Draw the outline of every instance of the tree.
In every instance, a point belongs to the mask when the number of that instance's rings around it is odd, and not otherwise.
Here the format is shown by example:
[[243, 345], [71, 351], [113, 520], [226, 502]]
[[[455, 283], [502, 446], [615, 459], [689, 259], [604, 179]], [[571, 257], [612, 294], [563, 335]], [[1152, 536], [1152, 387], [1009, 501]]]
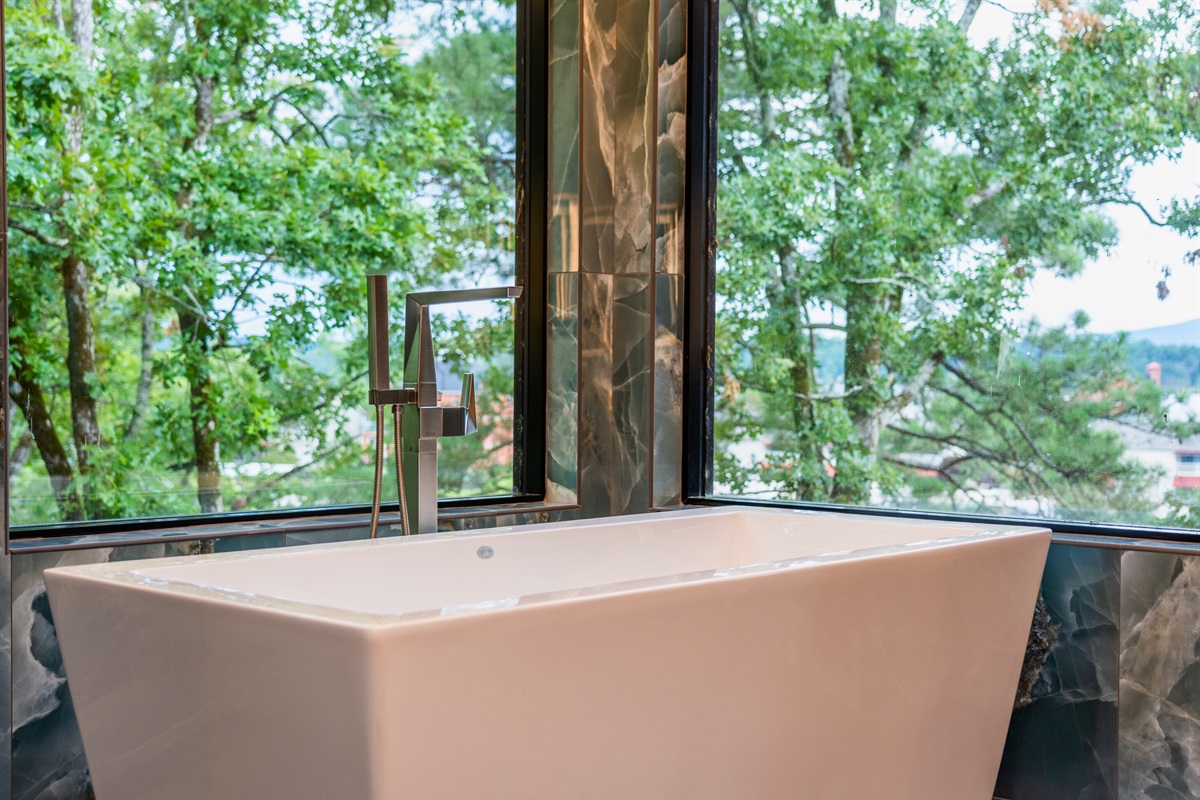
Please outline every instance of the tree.
[[[313, 443], [311, 458], [292, 469], [335, 473], [358, 461], [360, 445], [344, 433], [347, 416], [363, 399], [362, 294], [366, 272], [393, 272], [401, 290], [467, 279], [496, 263], [512, 208], [503, 183], [488, 179], [496, 169], [493, 148], [448, 99], [431, 67], [394, 36], [387, 3], [304, 3], [293, 0], [189, 0], [180, 4], [99, 5], [73, 0], [68, 19], [44, 0], [10, 3], [7, 36], [10, 124], [10, 332], [13, 368], [9, 388], [33, 440], [40, 468], [53, 486], [55, 510], [29, 503], [16, 520], [76, 519], [222, 511], [231, 492], [222, 484], [227, 465], [261, 453], [276, 457], [300, 440]], [[275, 479], [249, 486], [238, 480], [230, 501], [237, 508], [281, 503], [285, 482]], [[178, 481], [188, 475], [195, 483], [194, 506], [179, 494]], [[62, 443], [72, 429], [73, 452]]]
[[[768, 437], [773, 445], [762, 475], [751, 475], [731, 456], [718, 457], [719, 476], [738, 486], [756, 477], [774, 490], [812, 500], [865, 502], [872, 486], [896, 481], [897, 462], [916, 437], [898, 435], [918, 404], [927, 411], [921, 433], [950, 438], [970, 408], [946, 409], [962, 388], [1023, 334], [1012, 321], [1038, 269], [1070, 276], [1115, 242], [1116, 230], [1105, 214], [1107, 204], [1138, 204], [1128, 188], [1131, 168], [1178, 151], [1200, 134], [1199, 8], [1185, 0], [1163, 0], [1153, 7], [1100, 0], [1092, 4], [1043, 0], [1029, 12], [1013, 11], [1012, 37], [977, 45], [970, 34], [981, 0], [958, 4], [932, 0], [839, 6], [835, 0], [731, 0], [723, 9], [719, 171], [720, 309], [718, 333], [720, 437]], [[1140, 485], [1144, 477], [1117, 468], [1120, 452], [1103, 449], [1105, 462], [1072, 477], [1097, 489], [1112, 479]], [[844, 336], [840, 384], [818, 385], [822, 334]], [[1035, 491], [1003, 461], [1012, 455], [977, 447], [974, 459], [1013, 486]], [[1192, 207], [1181, 203], [1151, 220], [1193, 235], [1200, 232]], [[1075, 434], [1102, 436], [1072, 422]]]

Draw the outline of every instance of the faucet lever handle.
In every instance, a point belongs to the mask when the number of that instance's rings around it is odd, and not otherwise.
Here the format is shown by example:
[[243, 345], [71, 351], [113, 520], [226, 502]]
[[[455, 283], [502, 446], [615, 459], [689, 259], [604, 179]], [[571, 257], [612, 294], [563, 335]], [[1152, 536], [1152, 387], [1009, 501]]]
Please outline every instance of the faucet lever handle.
[[462, 394], [463, 407], [465, 412], [464, 429], [465, 434], [474, 433], [477, 429], [477, 417], [475, 383], [475, 377], [473, 373], [463, 373]]

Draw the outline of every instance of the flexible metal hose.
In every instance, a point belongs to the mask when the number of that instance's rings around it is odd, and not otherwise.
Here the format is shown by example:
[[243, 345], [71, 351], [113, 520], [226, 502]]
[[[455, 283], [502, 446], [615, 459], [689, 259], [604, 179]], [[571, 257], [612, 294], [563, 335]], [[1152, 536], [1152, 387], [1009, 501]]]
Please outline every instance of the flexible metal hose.
[[375, 475], [370, 527], [370, 539], [376, 539], [380, 507], [383, 472], [384, 448], [384, 428], [385, 420], [384, 409], [382, 405], [376, 405], [376, 438], [375, 461]]
[[401, 515], [402, 533], [406, 536], [411, 534], [403, 474], [402, 430], [403, 405], [395, 404], [393, 409], [394, 445], [395, 449], [397, 489]]

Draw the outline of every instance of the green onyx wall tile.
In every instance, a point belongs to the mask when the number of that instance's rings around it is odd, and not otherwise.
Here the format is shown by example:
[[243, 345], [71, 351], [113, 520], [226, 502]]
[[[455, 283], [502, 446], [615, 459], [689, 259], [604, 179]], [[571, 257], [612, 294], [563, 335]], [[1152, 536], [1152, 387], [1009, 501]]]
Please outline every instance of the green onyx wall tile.
[[1120, 551], [1055, 544], [1050, 548], [1041, 588], [1050, 624], [1052, 646], [1044, 665], [1035, 678], [1027, 701], [1013, 711], [995, 793], [1006, 800], [1116, 800], [1118, 620], [1120, 601]]
[[281, 547], [285, 545], [285, 536], [283, 532], [275, 533], [223, 537], [212, 542], [212, 551], [217, 553], [247, 551]]
[[578, 273], [568, 274], [553, 274], [549, 277], [547, 317], [548, 321], [547, 360], [548, 364], [547, 387], [547, 495], [551, 502], [576, 502], [578, 490], [578, 383], [580, 367], [579, 320], [580, 277]]
[[686, 46], [687, 26], [687, 0], [659, 0], [657, 71], [658, 75], [657, 120], [657, 175], [655, 271], [683, 275], [685, 178], [687, 70]]
[[[287, 546], [294, 546], [324, 544], [360, 540], [369, 538], [369, 523], [361, 526], [332, 528], [323, 529], [318, 527], [308, 530], [288, 531], [285, 538]], [[398, 523], [398, 519], [394, 514], [380, 521], [381, 527], [389, 528], [393, 522]]]
[[549, 19], [551, 55], [549, 80], [550, 146], [548, 171], [550, 176], [550, 218], [548, 267], [551, 272], [577, 271], [579, 267], [579, 227], [580, 223], [579, 190], [580, 72], [579, 43], [580, 25], [579, 0], [552, 0]]
[[612, 484], [611, 474], [614, 418], [612, 382], [613, 348], [613, 276], [589, 273], [582, 273], [581, 277], [579, 317], [580, 352], [578, 398], [578, 419], [579, 499], [583, 516], [605, 516], [613, 513], [611, 500]]
[[647, 511], [650, 501], [649, 455], [652, 425], [651, 388], [653, 379], [650, 344], [651, 293], [649, 276], [617, 276], [584, 274], [581, 289], [580, 326], [581, 354], [579, 397], [580, 500], [584, 517]]
[[1121, 561], [1121, 614], [1119, 782], [1119, 800], [1178, 800], [1200, 797], [1200, 557], [1148, 552], [1125, 552]]
[[[7, 596], [4, 603], [0, 603], [0, 719], [4, 720], [0, 725], [0, 800], [9, 800], [12, 781], [12, 705], [14, 698], [11, 688], [12, 684], [12, 605]], [[0, 587], [11, 587], [11, 577], [12, 559], [8, 554], [0, 554]], [[3, 487], [0, 487], [0, 502], [4, 502]], [[0, 446], [3, 446], [3, 438], [0, 434]]]
[[612, 466], [613, 508], [615, 513], [639, 513], [649, 510], [651, 502], [651, 453], [653, 434], [653, 406], [654, 354], [651, 333], [653, 326], [653, 303], [652, 275], [617, 275], [613, 282], [613, 350], [612, 399], [614, 441]]
[[654, 313], [653, 426], [652, 471], [653, 489], [652, 504], [657, 507], [680, 505], [682, 489], [683, 315], [684, 279], [682, 275], [655, 274]]
[[653, 60], [656, 5], [646, 0], [581, 0], [582, 19], [580, 177], [582, 223], [581, 230], [581, 269], [590, 272], [615, 273], [647, 273], [653, 270], [654, 223], [653, 194], [655, 171], [655, 105], [657, 81]]

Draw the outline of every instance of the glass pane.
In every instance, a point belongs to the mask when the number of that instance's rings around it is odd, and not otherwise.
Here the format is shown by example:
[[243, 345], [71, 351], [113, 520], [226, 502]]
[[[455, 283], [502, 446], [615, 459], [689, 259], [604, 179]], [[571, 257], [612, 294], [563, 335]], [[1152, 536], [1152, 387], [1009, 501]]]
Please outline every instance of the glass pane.
[[861, 505], [1193, 527], [1200, 523], [1200, 487], [1189, 455], [1200, 450], [1200, 5], [1190, 0], [728, 0], [721, 5], [719, 143], [716, 493]]
[[[375, 415], [366, 402], [365, 274], [391, 273], [394, 383], [400, 380], [403, 293], [414, 289], [511, 283], [514, 279], [516, 48], [516, 6], [506, 2], [278, 0], [194, 0], [182, 3], [9, 0], [6, 13], [10, 247], [11, 522], [21, 524], [367, 503], [371, 498]], [[450, 495], [512, 491], [512, 309], [482, 305], [436, 326], [447, 402], [458, 389], [457, 371], [479, 372], [480, 433], [443, 451], [443, 491]]]

